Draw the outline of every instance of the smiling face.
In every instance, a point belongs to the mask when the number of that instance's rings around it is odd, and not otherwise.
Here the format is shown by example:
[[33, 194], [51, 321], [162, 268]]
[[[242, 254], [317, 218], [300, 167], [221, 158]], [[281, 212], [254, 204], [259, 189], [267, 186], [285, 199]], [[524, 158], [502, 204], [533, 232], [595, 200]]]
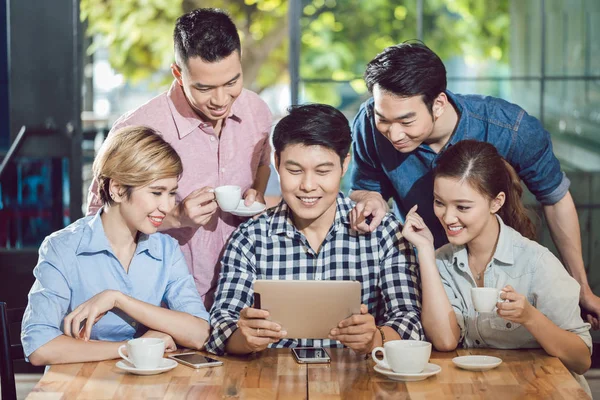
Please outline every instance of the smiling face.
[[478, 238], [491, 226], [496, 223], [495, 213], [500, 209], [504, 202], [504, 193], [500, 192], [495, 199], [491, 199], [477, 191], [467, 181], [448, 177], [440, 176], [435, 178], [434, 185], [434, 210], [435, 214], [444, 228], [450, 243], [454, 245], [465, 245]]
[[296, 226], [300, 229], [315, 224], [331, 225], [335, 217], [336, 201], [340, 188], [340, 182], [348, 167], [350, 156], [346, 157], [342, 166], [339, 154], [323, 146], [306, 146], [302, 144], [292, 144], [286, 146], [276, 159], [276, 163], [280, 177], [282, 197], [291, 209]]
[[[178, 185], [176, 177], [157, 180], [144, 187], [133, 188], [129, 200], [122, 196], [115, 196], [115, 201], [119, 207], [119, 213], [127, 226], [133, 232], [138, 231], [147, 234], [151, 234], [157, 231], [166, 215], [172, 210], [175, 205], [175, 195]], [[119, 193], [119, 186], [111, 182], [111, 192], [115, 194]]]
[[228, 117], [231, 111], [232, 105], [243, 89], [243, 79], [241, 62], [239, 52], [235, 51], [219, 61], [210, 63], [204, 61], [199, 57], [192, 57], [187, 60], [187, 65], [181, 67], [174, 64], [171, 68], [173, 75], [182, 88], [190, 105], [202, 119], [213, 124]]
[[373, 92], [376, 127], [392, 144], [400, 153], [407, 153], [415, 150], [418, 146], [429, 138], [433, 132], [434, 126], [434, 121], [432, 115], [423, 101], [421, 96], [405, 97], [396, 96], [380, 88], [379, 85], [374, 85]]

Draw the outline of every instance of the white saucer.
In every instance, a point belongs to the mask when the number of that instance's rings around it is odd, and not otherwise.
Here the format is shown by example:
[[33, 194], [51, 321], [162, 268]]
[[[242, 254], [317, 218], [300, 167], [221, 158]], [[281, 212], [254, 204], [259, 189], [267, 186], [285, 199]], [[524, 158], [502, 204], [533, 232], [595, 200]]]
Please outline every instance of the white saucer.
[[116, 367], [127, 372], [138, 375], [153, 375], [162, 373], [173, 369], [177, 366], [177, 362], [174, 360], [166, 358], [163, 358], [160, 363], [159, 367], [152, 369], [139, 369], [134, 366], [128, 362], [124, 360], [119, 361], [116, 363]]
[[393, 380], [400, 381], [410, 382], [415, 381], [420, 381], [437, 374], [443, 369], [437, 365], [432, 363], [428, 363], [425, 368], [421, 373], [415, 373], [411, 374], [405, 373], [397, 373], [390, 370], [377, 365], [374, 366], [375, 371]]
[[475, 371], [484, 371], [492, 369], [498, 366], [502, 363], [502, 360], [499, 358], [491, 356], [479, 355], [472, 355], [470, 356], [462, 356], [453, 358], [452, 360], [455, 365], [466, 370]]
[[266, 209], [266, 206], [263, 204], [255, 201], [251, 206], [247, 207], [246, 208], [243, 198], [236, 209], [228, 212], [234, 215], [239, 216], [250, 217], [258, 214], [262, 212]]

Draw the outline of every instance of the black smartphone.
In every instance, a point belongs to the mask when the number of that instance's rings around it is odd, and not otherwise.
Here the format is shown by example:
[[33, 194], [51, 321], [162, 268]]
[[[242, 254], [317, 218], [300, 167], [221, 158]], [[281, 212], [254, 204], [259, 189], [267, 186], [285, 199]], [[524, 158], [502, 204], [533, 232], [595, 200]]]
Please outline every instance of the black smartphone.
[[301, 347], [297, 348], [292, 348], [292, 352], [295, 358], [298, 363], [330, 363], [331, 361], [330, 357], [327, 352], [323, 347]]

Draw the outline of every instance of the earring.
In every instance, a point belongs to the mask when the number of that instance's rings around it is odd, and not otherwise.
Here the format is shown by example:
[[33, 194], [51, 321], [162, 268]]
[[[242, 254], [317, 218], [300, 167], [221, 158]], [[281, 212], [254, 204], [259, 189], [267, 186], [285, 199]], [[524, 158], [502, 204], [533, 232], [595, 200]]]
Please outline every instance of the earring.
[[115, 195], [114, 197], [114, 193], [111, 192], [110, 195], [110, 197], [114, 200]]

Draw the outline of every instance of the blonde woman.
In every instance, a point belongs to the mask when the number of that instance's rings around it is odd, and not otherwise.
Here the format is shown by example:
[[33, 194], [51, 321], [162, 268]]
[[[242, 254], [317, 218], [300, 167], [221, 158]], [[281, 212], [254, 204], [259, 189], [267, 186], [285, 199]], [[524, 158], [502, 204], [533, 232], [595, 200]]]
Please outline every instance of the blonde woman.
[[34, 272], [36, 280], [29, 294], [29, 302], [24, 316], [21, 335], [25, 353], [32, 365], [40, 365], [95, 361], [118, 357], [118, 347], [125, 341], [138, 336], [164, 338], [167, 351], [175, 350], [176, 344], [197, 349], [202, 348], [209, 332], [208, 316], [176, 240], [157, 232], [162, 220], [175, 205], [175, 194], [182, 169], [181, 161], [175, 150], [154, 131], [146, 127], [128, 127], [116, 132], [107, 139], [93, 164], [94, 176], [98, 183], [103, 207], [96, 215], [83, 218], [46, 238], [39, 250], [39, 260]]

